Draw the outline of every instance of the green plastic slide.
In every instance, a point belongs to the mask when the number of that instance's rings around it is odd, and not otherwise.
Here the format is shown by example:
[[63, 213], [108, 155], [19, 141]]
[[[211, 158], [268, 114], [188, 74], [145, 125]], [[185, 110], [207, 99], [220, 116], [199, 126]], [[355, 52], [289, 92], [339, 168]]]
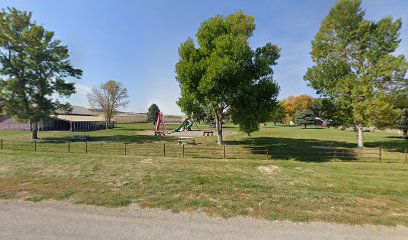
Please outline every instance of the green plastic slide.
[[193, 121], [190, 119], [186, 119], [187, 124], [186, 129], [189, 131], [191, 131], [191, 127], [193, 126]]
[[178, 126], [175, 130], [177, 132], [178, 132], [184, 127], [189, 131], [191, 131], [191, 127], [193, 126], [193, 121], [189, 118], [188, 118]]
[[178, 132], [182, 129], [185, 124], [185, 121], [181, 123], [175, 130], [177, 132]]

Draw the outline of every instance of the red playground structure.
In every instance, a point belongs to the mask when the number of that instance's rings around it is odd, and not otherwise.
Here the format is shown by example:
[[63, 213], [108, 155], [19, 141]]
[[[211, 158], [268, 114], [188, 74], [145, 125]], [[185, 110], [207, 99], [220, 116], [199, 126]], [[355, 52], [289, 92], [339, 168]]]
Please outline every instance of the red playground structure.
[[[160, 134], [158, 135], [162, 135], [159, 133], [168, 134], [168, 131], [164, 122], [163, 118], [163, 114], [160, 112], [159, 111], [156, 124], [155, 135]], [[161, 127], [162, 125], [162, 130], [160, 129]]]

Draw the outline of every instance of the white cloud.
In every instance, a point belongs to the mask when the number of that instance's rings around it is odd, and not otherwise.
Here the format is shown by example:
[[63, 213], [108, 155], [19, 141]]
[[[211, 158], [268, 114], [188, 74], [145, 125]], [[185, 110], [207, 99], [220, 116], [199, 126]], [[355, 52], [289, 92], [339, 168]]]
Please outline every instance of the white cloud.
[[75, 82], [75, 87], [77, 91], [77, 93], [84, 94], [86, 95], [87, 94], [91, 92], [92, 88], [82, 84], [76, 83]]
[[82, 106], [85, 107], [90, 108], [88, 100], [87, 95], [92, 89], [86, 85], [75, 83], [76, 93], [72, 95], [68, 98], [60, 98], [62, 101], [70, 103], [72, 105]]

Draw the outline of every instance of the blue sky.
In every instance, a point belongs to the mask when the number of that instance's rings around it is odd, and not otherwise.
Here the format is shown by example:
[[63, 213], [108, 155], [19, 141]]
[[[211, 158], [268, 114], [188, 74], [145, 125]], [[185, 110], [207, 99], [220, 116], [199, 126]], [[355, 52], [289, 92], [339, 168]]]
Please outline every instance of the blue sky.
[[[178, 46], [189, 37], [194, 37], [202, 21], [219, 14], [224, 16], [239, 10], [255, 17], [256, 29], [250, 43], [255, 48], [269, 42], [279, 45], [282, 50], [278, 65], [274, 67], [275, 77], [281, 88], [279, 99], [292, 95], [308, 94], [314, 96], [314, 90], [307, 87], [302, 77], [308, 66], [312, 65], [309, 54], [311, 42], [322, 21], [336, 0], [277, 0], [255, 1], [208, 0], [204, 1], [186, 0], [159, 1], [113, 0], [27, 0], [21, 1], [1, 0], [0, 7], [14, 6], [18, 9], [32, 11], [36, 22], [55, 32], [57, 37], [70, 48], [72, 64], [84, 71], [82, 79], [76, 81], [78, 92], [68, 100], [73, 104], [88, 106], [86, 93], [90, 88], [110, 79], [121, 81], [129, 89], [130, 103], [126, 110], [136, 112], [144, 112], [151, 103], [157, 103], [165, 114], [181, 114], [176, 102], [180, 93], [178, 84], [175, 79], [174, 69], [178, 59]], [[403, 19], [402, 40], [398, 53], [408, 55], [408, 0], [364, 0], [363, 7], [366, 11], [366, 18], [373, 20], [386, 16]]]

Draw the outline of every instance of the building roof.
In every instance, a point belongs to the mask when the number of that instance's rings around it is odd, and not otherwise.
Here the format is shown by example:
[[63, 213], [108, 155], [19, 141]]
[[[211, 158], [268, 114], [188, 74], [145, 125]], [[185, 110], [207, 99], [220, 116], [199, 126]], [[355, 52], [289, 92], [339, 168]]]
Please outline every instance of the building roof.
[[95, 116], [96, 114], [88, 109], [84, 107], [80, 106], [72, 106], [72, 110], [71, 112], [67, 112], [59, 110], [57, 110], [57, 113], [63, 115], [72, 115], [89, 116]]
[[106, 120], [102, 117], [98, 116], [89, 116], [71, 115], [58, 115], [53, 117], [56, 119], [57, 119], [70, 122], [103, 122]]

